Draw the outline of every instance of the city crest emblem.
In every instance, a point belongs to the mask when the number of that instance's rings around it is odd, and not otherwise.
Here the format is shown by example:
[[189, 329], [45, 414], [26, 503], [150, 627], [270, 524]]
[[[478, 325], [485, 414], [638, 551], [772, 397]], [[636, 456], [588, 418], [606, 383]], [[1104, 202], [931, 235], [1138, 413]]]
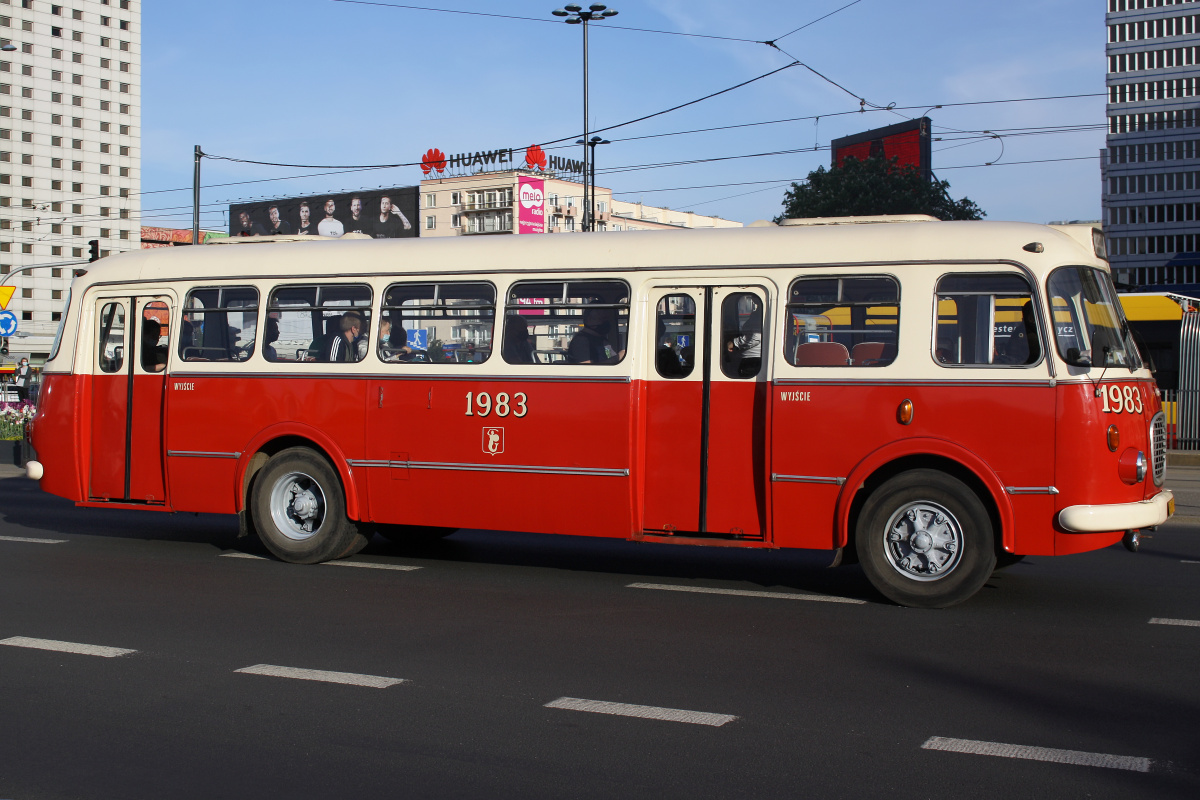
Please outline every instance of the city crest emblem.
[[504, 427], [484, 427], [482, 448], [484, 453], [494, 456], [504, 452]]

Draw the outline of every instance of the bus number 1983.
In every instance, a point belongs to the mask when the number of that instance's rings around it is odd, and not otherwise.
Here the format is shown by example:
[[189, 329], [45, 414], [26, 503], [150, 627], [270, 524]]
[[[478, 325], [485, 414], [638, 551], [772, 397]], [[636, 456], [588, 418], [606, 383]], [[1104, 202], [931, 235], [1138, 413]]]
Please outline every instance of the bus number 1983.
[[1120, 413], [1127, 412], [1133, 414], [1140, 414], [1144, 412], [1139, 390], [1135, 387], [1127, 385], [1123, 386], [1110, 384], [1100, 392], [1103, 399], [1103, 413]]
[[511, 397], [506, 393], [502, 392], [497, 394], [493, 403], [492, 396], [485, 392], [474, 393], [468, 392], [466, 396], [467, 407], [464, 415], [486, 417], [494, 411], [498, 417], [507, 417], [510, 413], [515, 417], [524, 417], [527, 413], [527, 395], [521, 391]]

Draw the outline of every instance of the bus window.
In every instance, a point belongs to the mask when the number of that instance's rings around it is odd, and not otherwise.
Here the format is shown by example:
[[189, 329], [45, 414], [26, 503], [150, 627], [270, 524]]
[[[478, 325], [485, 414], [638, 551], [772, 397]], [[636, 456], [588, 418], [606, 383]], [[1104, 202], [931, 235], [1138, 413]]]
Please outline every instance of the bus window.
[[124, 307], [119, 303], [108, 303], [103, 307], [100, 317], [100, 325], [98, 354], [100, 370], [105, 373], [116, 373], [122, 370], [125, 345]]
[[725, 297], [722, 303], [721, 317], [722, 325], [721, 341], [723, 346], [721, 364], [722, 372], [729, 378], [741, 379], [757, 377], [762, 363], [761, 353], [763, 320], [763, 308], [757, 295], [749, 292], [736, 292]]
[[945, 366], [1029, 366], [1039, 363], [1042, 354], [1031, 288], [1025, 278], [1017, 274], [958, 273], [943, 276], [937, 284], [937, 314], [934, 355], [937, 362]]
[[[279, 362], [356, 362], [366, 356], [372, 297], [371, 286], [352, 284], [320, 284], [320, 285], [276, 287], [272, 292], [268, 306], [268, 320], [277, 320], [279, 337], [273, 344], [274, 356], [266, 352], [268, 360]], [[274, 336], [274, 326], [269, 333]]]
[[385, 291], [379, 326], [377, 349], [378, 357], [384, 362], [425, 363], [483, 363], [491, 355], [495, 310], [496, 289], [491, 283], [392, 284]]
[[656, 351], [655, 364], [657, 372], [664, 378], [686, 378], [693, 372], [695, 360], [695, 337], [696, 307], [693, 298], [688, 295], [667, 295], [658, 302], [656, 314]]
[[165, 370], [169, 352], [169, 332], [170, 310], [164, 301], [151, 301], [144, 306], [140, 326], [140, 349], [141, 369], [145, 372], [161, 372]]
[[525, 323], [527, 335], [533, 338], [534, 363], [550, 364], [607, 365], [617, 364], [624, 359], [628, 329], [629, 303], [629, 287], [624, 281], [605, 281], [535, 282], [515, 284], [509, 291], [506, 315], [520, 317]]
[[887, 276], [798, 278], [791, 284], [785, 319], [784, 356], [792, 366], [846, 366], [883, 367], [892, 363], [897, 355], [899, 320], [899, 286], [894, 278]]
[[[258, 292], [256, 288], [243, 286], [195, 289], [189, 292], [184, 303], [179, 340], [179, 357], [185, 361], [247, 361], [254, 352], [257, 326]], [[273, 328], [270, 319], [267, 324], [267, 349], [272, 345], [271, 333], [278, 339], [278, 323]]]
[[1055, 315], [1056, 339], [1060, 355], [1069, 365], [1084, 367], [1127, 367], [1131, 372], [1141, 367], [1141, 360], [1122, 310], [1107, 274], [1094, 268], [1066, 267], [1053, 271], [1048, 280], [1048, 289]]

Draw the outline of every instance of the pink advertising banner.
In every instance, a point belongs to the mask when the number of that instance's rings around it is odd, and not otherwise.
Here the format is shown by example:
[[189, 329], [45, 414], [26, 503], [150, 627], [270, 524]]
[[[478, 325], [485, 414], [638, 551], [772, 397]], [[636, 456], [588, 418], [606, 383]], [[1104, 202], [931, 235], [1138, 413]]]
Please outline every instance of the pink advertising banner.
[[518, 211], [518, 223], [516, 234], [545, 233], [545, 206], [544, 179], [521, 176], [519, 180], [518, 193], [519, 206]]

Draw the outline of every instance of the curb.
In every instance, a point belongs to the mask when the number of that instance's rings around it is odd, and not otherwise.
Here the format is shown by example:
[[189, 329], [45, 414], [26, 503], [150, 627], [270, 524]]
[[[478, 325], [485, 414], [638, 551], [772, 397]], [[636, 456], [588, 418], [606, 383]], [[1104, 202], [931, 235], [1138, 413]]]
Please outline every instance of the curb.
[[1167, 453], [1167, 466], [1190, 467], [1196, 467], [1200, 466], [1200, 451], [1184, 451], [1172, 450]]

